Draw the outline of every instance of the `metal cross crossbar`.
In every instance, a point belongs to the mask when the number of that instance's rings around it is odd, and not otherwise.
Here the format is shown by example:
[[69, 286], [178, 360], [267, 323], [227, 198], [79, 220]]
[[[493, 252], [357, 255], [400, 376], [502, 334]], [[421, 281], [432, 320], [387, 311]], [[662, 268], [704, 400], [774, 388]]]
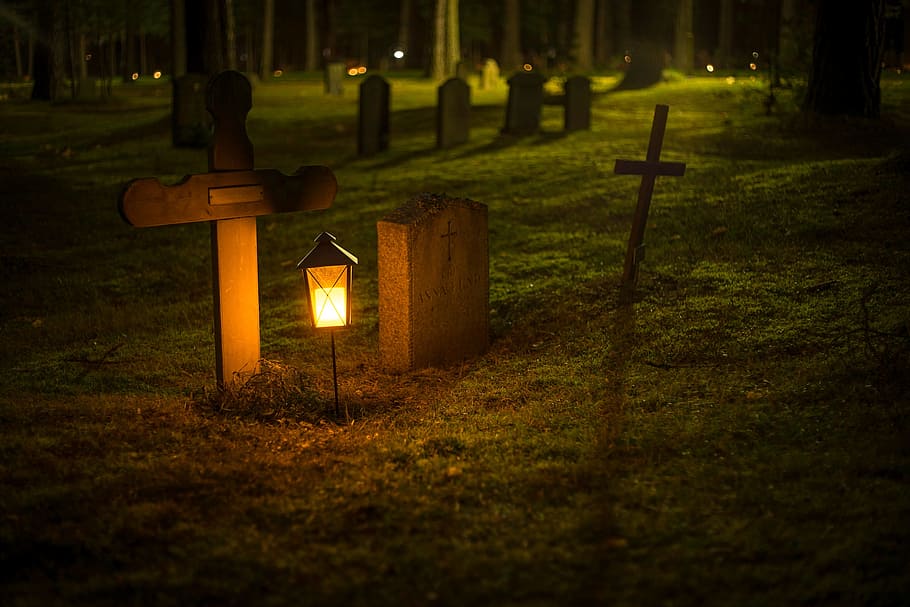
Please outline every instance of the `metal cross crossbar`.
[[226, 71], [213, 78], [208, 85], [206, 100], [207, 108], [214, 118], [214, 137], [209, 152], [209, 172], [185, 177], [180, 183], [164, 187], [156, 178], [136, 179], [127, 184], [119, 200], [120, 215], [131, 225], [142, 227], [209, 221], [211, 226], [215, 328], [216, 374], [219, 388], [243, 375], [255, 372], [260, 358], [259, 303], [256, 216], [283, 212], [324, 209], [331, 205], [337, 191], [337, 181], [330, 169], [320, 166], [304, 166], [290, 177], [272, 169], [253, 170], [253, 147], [247, 136], [245, 122], [252, 105], [250, 82], [239, 72]]
[[642, 175], [623, 271], [621, 291], [621, 298], [625, 301], [630, 301], [638, 276], [638, 264], [644, 259], [644, 245], [643, 240], [647, 217], [656, 177], [661, 176], [684, 176], [686, 163], [672, 162], [659, 162], [660, 154], [665, 131], [669, 107], [665, 105], [656, 105], [647, 153], [645, 161], [615, 160], [614, 174]]

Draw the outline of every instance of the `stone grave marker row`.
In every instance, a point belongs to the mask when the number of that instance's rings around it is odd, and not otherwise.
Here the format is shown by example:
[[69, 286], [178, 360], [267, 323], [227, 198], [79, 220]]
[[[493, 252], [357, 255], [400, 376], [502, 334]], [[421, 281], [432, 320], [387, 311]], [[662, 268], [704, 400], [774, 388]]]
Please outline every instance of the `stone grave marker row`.
[[[358, 154], [364, 158], [387, 150], [389, 143], [390, 105], [390, 88], [388, 82], [379, 75], [370, 75], [360, 86], [358, 134]], [[501, 133], [520, 136], [533, 134], [539, 132], [541, 112], [544, 97], [543, 88], [546, 79], [538, 73], [523, 72], [513, 76], [510, 81], [505, 123]], [[464, 143], [469, 139], [470, 121], [470, 88], [462, 78], [451, 78], [439, 87], [437, 97], [437, 148], [447, 148]], [[565, 86], [565, 131], [589, 130], [591, 121], [591, 93], [590, 80], [581, 75], [567, 79]]]

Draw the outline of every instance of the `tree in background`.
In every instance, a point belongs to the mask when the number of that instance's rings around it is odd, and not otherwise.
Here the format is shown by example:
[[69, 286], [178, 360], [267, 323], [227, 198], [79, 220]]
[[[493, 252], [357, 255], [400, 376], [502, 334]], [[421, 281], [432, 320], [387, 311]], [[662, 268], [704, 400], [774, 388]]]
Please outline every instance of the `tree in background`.
[[520, 39], [521, 27], [520, 0], [504, 0], [503, 34], [500, 61], [503, 72], [507, 73], [519, 67], [522, 63], [522, 52]]
[[884, 0], [879, 0], [818, 0], [812, 64], [804, 106], [807, 112], [822, 115], [841, 115], [874, 118], [879, 117], [881, 100], [880, 82], [884, 36]]
[[694, 34], [693, 30], [694, 14], [694, 0], [678, 0], [675, 23], [673, 63], [675, 68], [684, 72], [691, 72], [694, 64]]
[[436, 0], [434, 15], [433, 60], [432, 58], [431, 77], [435, 80], [440, 81], [455, 75], [458, 63], [461, 57], [459, 27], [459, 0]]
[[34, 3], [37, 29], [37, 38], [34, 50], [33, 88], [31, 94], [31, 99], [37, 100], [56, 101], [61, 94], [64, 73], [63, 64], [63, 51], [60, 12], [59, 3], [55, 0], [41, 0]]
[[612, 10], [614, 4], [609, 0], [598, 0], [596, 11], [596, 20], [594, 42], [594, 61], [597, 66], [601, 68], [608, 67], [614, 48], [614, 41], [613, 36], [614, 22]]
[[304, 68], [308, 71], [313, 71], [319, 69], [320, 59], [319, 42], [317, 33], [318, 29], [316, 5], [316, 0], [306, 0], [306, 44], [305, 63]]
[[274, 26], [275, 4], [274, 0], [264, 0], [263, 5], [263, 22], [262, 35], [261, 58], [259, 73], [261, 79], [265, 80], [271, 76], [273, 68], [274, 34]]
[[573, 46], [575, 67], [578, 71], [585, 72], [590, 71], [593, 66], [594, 58], [594, 40], [595, 6], [594, 0], [577, 0], [574, 23], [574, 42]]

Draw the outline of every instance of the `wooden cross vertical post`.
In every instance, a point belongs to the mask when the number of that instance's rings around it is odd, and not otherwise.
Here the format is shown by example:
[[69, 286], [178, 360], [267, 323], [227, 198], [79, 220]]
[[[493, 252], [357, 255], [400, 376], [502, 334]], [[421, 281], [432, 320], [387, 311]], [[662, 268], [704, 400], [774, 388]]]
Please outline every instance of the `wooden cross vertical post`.
[[656, 105], [654, 115], [647, 153], [645, 161], [615, 160], [614, 173], [641, 175], [641, 182], [624, 264], [621, 289], [621, 299], [626, 302], [630, 301], [638, 278], [638, 266], [644, 257], [644, 232], [646, 225], [648, 212], [657, 176], [684, 176], [686, 163], [672, 162], [659, 162], [660, 154], [667, 121], [669, 107], [665, 105]]
[[[213, 290], [216, 363], [216, 376], [221, 386], [234, 375], [256, 373], [260, 358], [260, 321], [258, 291], [257, 229], [255, 217], [239, 217], [211, 221], [212, 277]], [[206, 106], [213, 117], [214, 131], [212, 144], [209, 148], [209, 172], [252, 170], [254, 165], [253, 148], [245, 129], [246, 117], [252, 105], [251, 88], [247, 79], [229, 78], [207, 89]]]
[[251, 86], [240, 72], [228, 71], [215, 76], [209, 83], [206, 97], [208, 109], [214, 119], [214, 139], [209, 151], [209, 172], [185, 177], [180, 183], [165, 187], [155, 178], [133, 180], [124, 188], [119, 201], [120, 213], [127, 222], [138, 227], [160, 226], [202, 221], [211, 222], [216, 373], [218, 384], [221, 388], [255, 371], [260, 360], [260, 344], [256, 216], [276, 213], [329, 208], [337, 191], [337, 183], [330, 169], [320, 166], [303, 166], [291, 177], [272, 169], [253, 169], [253, 147], [246, 134], [245, 121], [252, 104]]

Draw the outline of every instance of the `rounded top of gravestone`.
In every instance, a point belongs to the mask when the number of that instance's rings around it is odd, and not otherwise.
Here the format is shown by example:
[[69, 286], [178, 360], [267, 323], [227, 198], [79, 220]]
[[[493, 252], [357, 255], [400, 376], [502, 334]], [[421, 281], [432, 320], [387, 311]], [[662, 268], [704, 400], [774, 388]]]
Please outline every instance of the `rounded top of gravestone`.
[[252, 90], [249, 80], [240, 72], [233, 70], [227, 70], [216, 75], [209, 81], [206, 94], [206, 106], [209, 112], [216, 116], [223, 116], [227, 114], [233, 114], [246, 115], [252, 107]]
[[470, 199], [460, 198], [450, 198], [445, 195], [440, 195], [428, 193], [423, 193], [414, 198], [384, 217], [381, 221], [390, 223], [407, 224], [415, 223], [422, 218], [437, 214], [452, 206], [458, 206], [475, 209], [485, 209], [487, 205]]

